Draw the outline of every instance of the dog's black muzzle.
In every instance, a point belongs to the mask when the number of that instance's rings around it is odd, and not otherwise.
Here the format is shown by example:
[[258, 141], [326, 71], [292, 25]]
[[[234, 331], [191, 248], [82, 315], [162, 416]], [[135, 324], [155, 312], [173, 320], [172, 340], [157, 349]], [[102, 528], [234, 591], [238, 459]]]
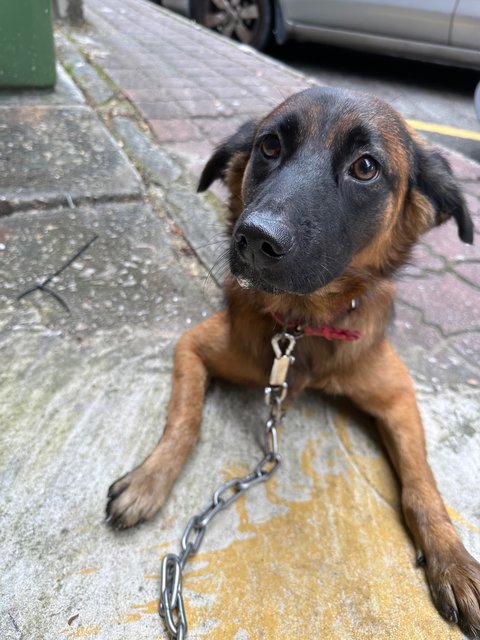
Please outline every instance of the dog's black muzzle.
[[294, 238], [288, 226], [278, 220], [278, 216], [263, 212], [251, 212], [242, 217], [234, 232], [234, 249], [240, 261], [250, 268], [257, 269], [277, 263], [289, 253], [293, 246]]
[[295, 256], [296, 252], [294, 232], [284, 221], [280, 220], [278, 215], [267, 211], [253, 211], [243, 213], [234, 230], [230, 253], [230, 261], [231, 271], [243, 285], [271, 292], [290, 291], [296, 289], [292, 281], [292, 267], [295, 263]]

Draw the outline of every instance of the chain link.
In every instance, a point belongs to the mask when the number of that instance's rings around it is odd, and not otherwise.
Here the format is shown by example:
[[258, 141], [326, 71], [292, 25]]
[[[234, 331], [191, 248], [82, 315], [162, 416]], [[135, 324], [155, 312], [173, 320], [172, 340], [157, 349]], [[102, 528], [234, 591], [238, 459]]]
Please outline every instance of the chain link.
[[186, 561], [198, 552], [208, 526], [218, 513], [231, 505], [253, 486], [267, 480], [274, 474], [281, 462], [281, 457], [278, 450], [278, 429], [282, 422], [284, 415], [283, 403], [288, 391], [287, 377], [289, 366], [295, 361], [292, 353], [295, 348], [297, 337], [285, 332], [273, 336], [272, 345], [275, 355], [271, 372], [269, 385], [265, 389], [265, 400], [269, 410], [269, 415], [265, 423], [264, 442], [264, 456], [250, 473], [240, 478], [234, 478], [224, 483], [217, 488], [208, 504], [202, 511], [191, 518], [186, 526], [181, 539], [181, 551], [179, 555], [169, 554], [164, 557], [162, 562], [159, 613], [164, 620], [169, 636], [175, 640], [185, 640], [187, 633], [187, 626], [182, 589], [182, 574]]

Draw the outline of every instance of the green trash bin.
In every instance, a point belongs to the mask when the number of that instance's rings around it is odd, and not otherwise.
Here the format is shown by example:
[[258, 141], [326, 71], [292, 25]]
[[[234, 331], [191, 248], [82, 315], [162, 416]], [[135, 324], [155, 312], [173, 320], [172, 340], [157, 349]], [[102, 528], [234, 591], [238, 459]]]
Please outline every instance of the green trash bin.
[[51, 0], [0, 0], [0, 88], [46, 88], [54, 86], [56, 79], [51, 4]]

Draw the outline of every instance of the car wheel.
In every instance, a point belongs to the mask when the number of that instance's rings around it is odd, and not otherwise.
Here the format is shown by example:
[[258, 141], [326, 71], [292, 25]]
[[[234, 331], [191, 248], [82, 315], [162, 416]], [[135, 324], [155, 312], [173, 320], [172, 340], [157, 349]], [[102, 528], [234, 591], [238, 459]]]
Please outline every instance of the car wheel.
[[198, 0], [194, 5], [193, 16], [196, 21], [206, 27], [258, 49], [264, 49], [271, 37], [272, 15], [270, 0]]

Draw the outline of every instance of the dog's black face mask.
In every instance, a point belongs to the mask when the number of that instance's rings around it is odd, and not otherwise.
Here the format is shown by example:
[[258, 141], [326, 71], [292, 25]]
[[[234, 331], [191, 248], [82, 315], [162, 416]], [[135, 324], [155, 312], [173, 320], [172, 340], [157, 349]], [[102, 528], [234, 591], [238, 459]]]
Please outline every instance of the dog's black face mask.
[[[341, 274], [352, 259], [376, 234], [388, 209], [398, 202], [400, 188], [406, 192], [415, 157], [415, 145], [400, 117], [386, 104], [378, 100], [344, 91], [317, 88], [308, 90], [292, 96], [255, 127], [247, 124], [216, 152], [205, 168], [200, 184], [200, 191], [216, 178], [223, 175], [235, 151], [249, 154], [242, 185], [244, 209], [234, 226], [230, 250], [230, 269], [241, 285], [275, 293], [309, 294], [326, 285]], [[392, 146], [398, 150], [398, 157], [392, 157]]]
[[[258, 128], [243, 182], [244, 211], [234, 228], [230, 254], [231, 270], [241, 284], [272, 292], [279, 291], [306, 294], [324, 286], [341, 274], [351, 259], [374, 235], [385, 207], [387, 197], [394, 185], [387, 169], [380, 135], [359, 110], [347, 101], [323, 94], [321, 102], [314, 93], [296, 96], [263, 121]], [[348, 129], [341, 123], [344, 119], [349, 121]]]

